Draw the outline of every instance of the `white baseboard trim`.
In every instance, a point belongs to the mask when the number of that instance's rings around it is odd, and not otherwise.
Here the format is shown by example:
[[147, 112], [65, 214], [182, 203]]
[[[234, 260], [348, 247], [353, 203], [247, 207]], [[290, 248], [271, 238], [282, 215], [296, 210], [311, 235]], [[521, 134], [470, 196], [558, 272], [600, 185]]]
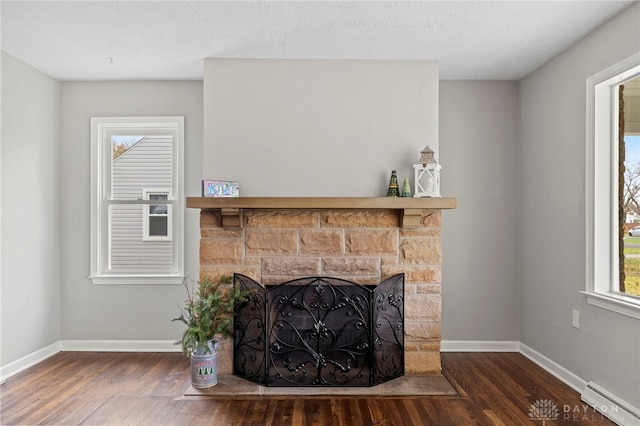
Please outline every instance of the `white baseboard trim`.
[[461, 341], [441, 340], [441, 352], [519, 352], [520, 342], [514, 341]]
[[586, 386], [587, 382], [586, 381], [570, 371], [547, 357], [524, 344], [520, 342], [520, 348], [519, 352], [533, 362], [566, 384], [580, 394]]
[[640, 408], [614, 394], [593, 382], [588, 382], [581, 396], [581, 400], [588, 404], [606, 417], [620, 425], [627, 426], [640, 426]]
[[10, 377], [54, 355], [60, 351], [60, 340], [23, 357], [4, 366], [0, 367], [0, 383], [4, 383]]
[[181, 345], [174, 345], [175, 341], [169, 340], [61, 340], [61, 351], [74, 351], [97, 352], [181, 352]]
[[175, 345], [173, 340], [94, 340], [61, 340], [34, 352], [4, 366], [0, 366], [0, 384], [5, 382], [10, 377], [34, 365], [59, 352], [64, 351], [105, 352], [181, 352], [181, 345]]
[[[640, 426], [640, 409], [617, 395], [592, 382], [588, 382], [545, 356], [524, 344], [520, 343], [520, 353], [564, 383], [573, 389], [581, 395], [581, 400], [589, 405], [598, 412], [616, 423], [623, 426]], [[581, 411], [577, 414], [578, 418], [588, 413], [581, 407], [576, 407]]]

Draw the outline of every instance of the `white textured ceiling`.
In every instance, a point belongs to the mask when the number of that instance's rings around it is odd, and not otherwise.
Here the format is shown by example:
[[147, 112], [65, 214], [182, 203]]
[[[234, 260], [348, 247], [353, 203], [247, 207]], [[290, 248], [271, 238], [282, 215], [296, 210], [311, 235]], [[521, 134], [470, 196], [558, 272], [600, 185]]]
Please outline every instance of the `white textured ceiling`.
[[206, 1], [4, 1], [0, 2], [1, 24], [1, 49], [58, 80], [183, 79], [202, 79], [203, 58], [370, 59], [434, 59], [439, 61], [441, 79], [521, 79], [635, 1], [374, 1], [293, 1], [282, 2]]

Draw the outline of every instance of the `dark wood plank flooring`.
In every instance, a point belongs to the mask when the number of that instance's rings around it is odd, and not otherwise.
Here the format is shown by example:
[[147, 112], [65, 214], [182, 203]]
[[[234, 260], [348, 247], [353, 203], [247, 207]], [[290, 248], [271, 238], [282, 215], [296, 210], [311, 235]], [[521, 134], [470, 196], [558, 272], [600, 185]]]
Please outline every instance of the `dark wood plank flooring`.
[[[442, 353], [443, 372], [460, 395], [404, 398], [314, 397], [265, 397], [210, 399], [181, 397], [190, 382], [189, 361], [177, 353], [102, 353], [62, 352], [10, 378], [0, 389], [0, 425], [33, 425], [40, 424], [63, 425], [201, 425], [342, 425], [346, 426], [399, 425], [543, 425], [542, 420], [532, 421], [529, 415], [532, 404], [542, 400], [551, 401], [558, 408], [558, 419], [545, 421], [545, 425], [614, 424], [591, 409], [585, 409], [577, 393], [518, 353]], [[566, 406], [573, 412], [565, 414]]]

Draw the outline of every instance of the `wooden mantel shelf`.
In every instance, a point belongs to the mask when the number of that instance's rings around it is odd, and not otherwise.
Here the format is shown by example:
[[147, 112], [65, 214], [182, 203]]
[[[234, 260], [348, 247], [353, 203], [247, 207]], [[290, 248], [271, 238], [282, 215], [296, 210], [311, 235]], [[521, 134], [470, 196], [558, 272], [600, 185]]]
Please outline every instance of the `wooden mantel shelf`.
[[427, 198], [399, 197], [230, 197], [226, 198], [222, 197], [217, 198], [209, 197], [187, 197], [187, 207], [192, 208], [221, 210], [223, 218], [223, 227], [241, 227], [240, 213], [242, 209], [351, 209], [355, 210], [370, 209], [389, 209], [402, 211], [402, 228], [418, 227], [422, 210], [456, 209], [456, 199], [451, 197]]

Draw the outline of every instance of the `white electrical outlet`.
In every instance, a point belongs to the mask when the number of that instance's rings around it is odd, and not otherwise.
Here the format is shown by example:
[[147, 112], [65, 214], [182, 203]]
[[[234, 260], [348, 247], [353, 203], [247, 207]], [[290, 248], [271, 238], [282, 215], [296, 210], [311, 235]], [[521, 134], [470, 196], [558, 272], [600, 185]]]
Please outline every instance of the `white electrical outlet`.
[[573, 310], [573, 312], [572, 323], [573, 327], [578, 328], [580, 327], [580, 323], [579, 312], [578, 310]]

